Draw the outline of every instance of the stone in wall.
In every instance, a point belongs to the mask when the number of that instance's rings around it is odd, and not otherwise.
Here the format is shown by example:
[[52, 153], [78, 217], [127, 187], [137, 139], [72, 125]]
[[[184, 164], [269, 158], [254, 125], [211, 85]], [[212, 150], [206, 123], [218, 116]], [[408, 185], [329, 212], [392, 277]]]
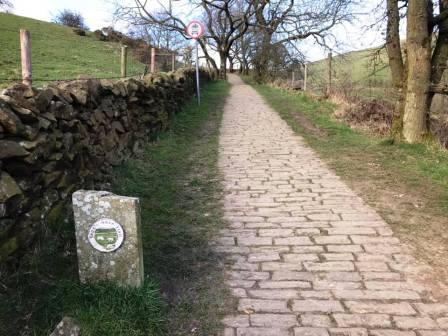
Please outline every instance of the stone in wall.
[[68, 317], [64, 317], [54, 330], [50, 335], [51, 336], [80, 336], [81, 334], [81, 330], [77, 322], [72, 318]]

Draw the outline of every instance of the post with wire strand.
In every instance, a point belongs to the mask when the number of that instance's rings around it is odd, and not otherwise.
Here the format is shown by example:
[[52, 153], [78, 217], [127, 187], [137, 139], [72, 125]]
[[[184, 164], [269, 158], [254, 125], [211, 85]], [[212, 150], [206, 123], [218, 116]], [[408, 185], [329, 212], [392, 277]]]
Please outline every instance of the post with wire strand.
[[129, 48], [125, 45], [124, 44], [121, 48], [121, 76], [122, 78], [126, 78], [127, 76], [127, 48]]
[[306, 63], [304, 65], [304, 80], [303, 89], [306, 93], [307, 89], [307, 76], [308, 78], [307, 73], [308, 67]]
[[31, 48], [30, 35], [29, 31], [24, 29], [20, 29], [20, 36], [21, 56], [22, 78], [23, 85], [32, 86], [32, 73], [31, 52]]
[[196, 77], [197, 93], [197, 97], [198, 105], [200, 105], [201, 98], [200, 97], [200, 87], [199, 70], [199, 54], [198, 41], [196, 38]]
[[327, 86], [326, 95], [328, 98], [331, 94], [332, 88], [332, 53], [331, 51], [328, 55], [327, 63], [328, 65], [327, 72], [328, 70], [328, 75]]
[[156, 51], [154, 47], [152, 47], [151, 50], [151, 54], [150, 71], [151, 73], [155, 73], [155, 69], [156, 55]]

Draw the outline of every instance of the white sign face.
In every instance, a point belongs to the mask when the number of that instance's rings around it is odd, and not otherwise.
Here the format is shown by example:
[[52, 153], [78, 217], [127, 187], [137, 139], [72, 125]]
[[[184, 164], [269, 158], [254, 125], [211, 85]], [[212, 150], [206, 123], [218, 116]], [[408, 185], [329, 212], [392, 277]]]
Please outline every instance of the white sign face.
[[199, 21], [195, 20], [189, 23], [186, 29], [187, 34], [190, 38], [194, 39], [198, 39], [203, 36], [205, 32], [205, 28], [203, 24]]
[[111, 252], [116, 250], [122, 245], [124, 238], [124, 232], [122, 226], [118, 223], [111, 219], [106, 218], [102, 218], [96, 222], [90, 227], [88, 235], [88, 239], [91, 245], [97, 250], [103, 252]]

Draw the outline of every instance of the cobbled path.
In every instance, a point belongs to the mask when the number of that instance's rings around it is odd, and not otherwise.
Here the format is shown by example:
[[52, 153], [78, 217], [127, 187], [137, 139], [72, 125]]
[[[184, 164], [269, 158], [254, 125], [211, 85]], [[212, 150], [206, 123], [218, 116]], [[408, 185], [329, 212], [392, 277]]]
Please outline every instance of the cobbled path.
[[227, 282], [238, 302], [237, 311], [224, 319], [225, 336], [436, 336], [448, 335], [448, 305], [431, 301], [426, 287], [415, 280], [417, 272], [426, 271], [404, 252], [403, 248], [387, 224], [334, 174], [319, 158], [262, 99], [251, 87], [244, 85], [237, 76], [231, 75], [232, 89], [225, 108], [220, 140], [220, 168], [224, 178], [224, 212], [230, 228], [222, 230], [214, 246], [226, 258]]

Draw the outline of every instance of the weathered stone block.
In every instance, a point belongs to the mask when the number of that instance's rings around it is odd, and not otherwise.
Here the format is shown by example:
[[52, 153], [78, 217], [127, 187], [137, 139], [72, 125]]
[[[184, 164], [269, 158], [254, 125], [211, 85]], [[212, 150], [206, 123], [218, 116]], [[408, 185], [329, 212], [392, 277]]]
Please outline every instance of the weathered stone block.
[[75, 220], [80, 281], [84, 283], [89, 282], [112, 281], [120, 285], [139, 286], [143, 283], [144, 273], [140, 224], [139, 203], [138, 198], [119, 196], [105, 191], [90, 191], [80, 190], [73, 194], [73, 205]]
[[57, 325], [55, 329], [50, 335], [51, 336], [79, 336], [81, 335], [81, 331], [79, 326], [75, 320], [69, 317], [64, 317], [61, 322]]
[[3, 203], [7, 201], [9, 199], [16, 195], [22, 194], [22, 192], [15, 181], [10, 175], [5, 172], [1, 172], [0, 175], [0, 202]]

